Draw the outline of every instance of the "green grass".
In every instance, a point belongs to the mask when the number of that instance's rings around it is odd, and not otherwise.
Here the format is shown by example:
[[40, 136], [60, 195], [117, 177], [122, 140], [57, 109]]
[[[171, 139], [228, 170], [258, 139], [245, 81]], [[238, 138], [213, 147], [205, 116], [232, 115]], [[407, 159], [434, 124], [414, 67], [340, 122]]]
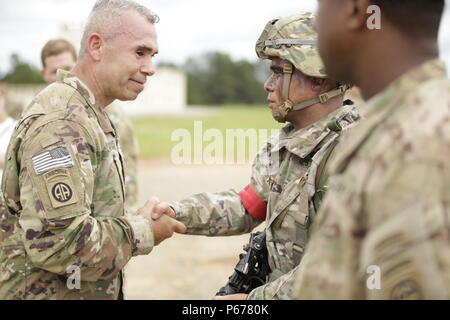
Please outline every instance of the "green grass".
[[[140, 146], [140, 156], [144, 158], [159, 157], [170, 157], [172, 148], [179, 143], [175, 141], [171, 141], [171, 136], [174, 130], [182, 128], [188, 130], [193, 138], [194, 132], [194, 121], [202, 121], [203, 133], [210, 128], [214, 128], [220, 130], [224, 137], [227, 129], [265, 129], [269, 130], [282, 128], [282, 125], [273, 120], [270, 110], [264, 106], [227, 105], [219, 107], [211, 107], [211, 113], [206, 115], [198, 116], [177, 116], [153, 117], [134, 119], [133, 123], [138, 139]], [[204, 142], [203, 147], [209, 143]]]

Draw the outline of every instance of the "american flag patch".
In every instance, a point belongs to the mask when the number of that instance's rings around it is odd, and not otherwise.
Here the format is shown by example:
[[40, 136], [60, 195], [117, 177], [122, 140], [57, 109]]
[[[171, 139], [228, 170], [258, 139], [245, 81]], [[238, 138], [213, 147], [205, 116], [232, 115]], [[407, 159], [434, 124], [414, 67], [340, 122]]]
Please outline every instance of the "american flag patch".
[[58, 148], [48, 151], [42, 153], [32, 157], [32, 163], [35, 170], [38, 175], [45, 173], [53, 169], [60, 168], [69, 168], [74, 166], [74, 163], [70, 154], [66, 147], [58, 147]]

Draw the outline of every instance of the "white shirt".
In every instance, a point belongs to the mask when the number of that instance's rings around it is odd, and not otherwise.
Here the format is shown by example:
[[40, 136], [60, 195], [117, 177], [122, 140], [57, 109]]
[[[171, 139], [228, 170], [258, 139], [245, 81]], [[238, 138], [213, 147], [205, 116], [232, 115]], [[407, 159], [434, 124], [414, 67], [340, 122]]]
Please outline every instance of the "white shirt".
[[[6, 152], [12, 135], [15, 127], [16, 123], [12, 118], [7, 118], [6, 120], [0, 123], [0, 156], [6, 156]], [[0, 179], [1, 179], [3, 171], [4, 170], [0, 168]]]

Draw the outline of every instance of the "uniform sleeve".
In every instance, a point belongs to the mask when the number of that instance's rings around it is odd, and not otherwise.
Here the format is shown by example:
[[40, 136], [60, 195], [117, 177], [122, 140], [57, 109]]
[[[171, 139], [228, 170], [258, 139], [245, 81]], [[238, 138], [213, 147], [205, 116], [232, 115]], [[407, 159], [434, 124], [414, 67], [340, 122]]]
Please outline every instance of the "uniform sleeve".
[[298, 266], [289, 272], [276, 279], [261, 286], [255, 289], [248, 295], [247, 300], [292, 300], [295, 286], [296, 273], [298, 272], [299, 266]]
[[[96, 150], [98, 142], [77, 124], [70, 121], [56, 121], [35, 130], [35, 134], [22, 144], [20, 162], [21, 170], [19, 179], [22, 210], [19, 222], [24, 231], [24, 247], [36, 267], [61, 275], [65, 274], [68, 267], [77, 266], [81, 269], [81, 281], [96, 281], [115, 277], [121, 270], [133, 255], [149, 253], [153, 247], [153, 236], [150, 224], [145, 217], [138, 216], [130, 217], [120, 217], [122, 213], [105, 210], [93, 216], [91, 211], [95, 210], [94, 188], [107, 186], [94, 185], [94, 171], [104, 150]], [[111, 192], [109, 199], [101, 199], [105, 201], [123, 201]], [[109, 208], [120, 208], [120, 206], [112, 206]]]
[[268, 193], [268, 187], [266, 179], [264, 175], [266, 171], [264, 159], [266, 159], [265, 148], [257, 155], [252, 167], [251, 183], [239, 192], [231, 189], [220, 193], [201, 193], [171, 204], [172, 207], [176, 213], [177, 219], [186, 225], [188, 229], [187, 233], [191, 234], [213, 236], [222, 236], [235, 235], [249, 232], [265, 220], [266, 216]]
[[214, 194], [208, 193], [203, 193], [194, 195], [179, 202], [173, 203], [171, 205], [177, 215], [177, 219], [186, 225], [188, 234], [212, 236], [223, 236], [236, 235], [249, 232], [262, 222], [247, 213], [242, 203], [238, 192], [234, 190], [229, 190], [223, 192]]

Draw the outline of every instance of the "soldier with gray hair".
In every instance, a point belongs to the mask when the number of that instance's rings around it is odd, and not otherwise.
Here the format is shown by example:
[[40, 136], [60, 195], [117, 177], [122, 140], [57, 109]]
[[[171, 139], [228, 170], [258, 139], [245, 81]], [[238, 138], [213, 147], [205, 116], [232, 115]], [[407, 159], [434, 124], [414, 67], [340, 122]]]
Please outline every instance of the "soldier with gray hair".
[[7, 211], [0, 214], [0, 299], [117, 299], [123, 297], [123, 284], [122, 269], [133, 256], [148, 254], [154, 247], [177, 232], [185, 232], [185, 226], [167, 215], [155, 222], [150, 216], [156, 201], [149, 201], [133, 215], [125, 215], [123, 163], [116, 131], [103, 109], [117, 99], [124, 101], [133, 100], [143, 91], [146, 80], [155, 73], [151, 58], [158, 52], [157, 36], [154, 24], [157, 20], [157, 16], [132, 1], [100, 1], [96, 3], [84, 35], [82, 54], [71, 73], [59, 69], [57, 81], [42, 91], [24, 111], [19, 124], [14, 131], [9, 148], [2, 186]]
[[[139, 146], [137, 138], [134, 132], [133, 126], [131, 121], [119, 103], [114, 102], [106, 107], [105, 110], [115, 129], [119, 142], [119, 146], [123, 154], [125, 183], [125, 198], [127, 210], [137, 210], [139, 193], [138, 184], [138, 162]], [[49, 85], [56, 81], [56, 74], [58, 69], [70, 71], [75, 66], [77, 59], [77, 55], [74, 47], [71, 43], [64, 39], [52, 39], [45, 44], [41, 52], [41, 59], [43, 68], [42, 72], [43, 78]]]
[[126, 30], [120, 28], [122, 21], [119, 19], [124, 11], [131, 10], [139, 14], [152, 24], [159, 23], [159, 16], [154, 13], [146, 7], [133, 1], [123, 0], [99, 0], [95, 4], [89, 17], [81, 40], [79, 57], [83, 57], [85, 55], [88, 43], [89, 36], [94, 33], [98, 33], [103, 35], [107, 39], [114, 37], [117, 33], [126, 32]]

